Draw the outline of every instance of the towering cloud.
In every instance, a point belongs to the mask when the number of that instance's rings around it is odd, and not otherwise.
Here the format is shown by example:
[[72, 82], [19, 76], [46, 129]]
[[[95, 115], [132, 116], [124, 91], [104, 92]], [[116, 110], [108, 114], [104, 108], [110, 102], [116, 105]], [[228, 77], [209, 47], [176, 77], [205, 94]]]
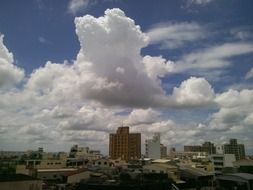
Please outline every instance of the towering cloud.
[[10, 87], [10, 86], [19, 82], [23, 79], [24, 75], [24, 71], [13, 64], [14, 62], [13, 54], [10, 52], [8, 50], [4, 44], [3, 41], [4, 36], [2, 35], [0, 35], [0, 88], [6, 87]]
[[[47, 144], [56, 141], [60, 144], [85, 142], [86, 146], [93, 145], [97, 148], [107, 145], [108, 132], [113, 131], [122, 123], [131, 125], [134, 131], [141, 131], [144, 138], [158, 131], [162, 132], [166, 144], [202, 143], [203, 139], [199, 138], [207, 133], [211, 137], [223, 138], [216, 131], [222, 130], [232, 134], [239, 131], [241, 136], [252, 127], [252, 96], [252, 90], [232, 91], [232, 90], [216, 95], [210, 83], [203, 77], [190, 77], [173, 87], [171, 92], [164, 89], [163, 78], [176, 72], [181, 73], [194, 70], [199, 71], [223, 68], [231, 64], [227, 59], [234, 56], [253, 52], [252, 44], [228, 44], [218, 47], [208, 48], [199, 52], [189, 54], [174, 62], [159, 56], [141, 55], [141, 49], [147, 46], [150, 39], [133, 20], [127, 17], [124, 12], [119, 9], [107, 9], [104, 16], [98, 18], [88, 15], [75, 19], [76, 31], [81, 47], [76, 59], [72, 62], [54, 63], [49, 61], [42, 67], [35, 70], [24, 80], [24, 84], [14, 89], [7, 88], [21, 81], [24, 76], [24, 71], [13, 64], [13, 56], [3, 44], [3, 35], [0, 40], [0, 113], [1, 121], [0, 126], [1, 144], [8, 144], [10, 140], [16, 138], [20, 141], [43, 143]], [[207, 108], [214, 103], [218, 111], [209, 117], [205, 124], [199, 124], [193, 121], [185, 124], [179, 124], [178, 120], [185, 116], [184, 108], [190, 109], [193, 116], [196, 110], [190, 108]], [[170, 118], [172, 114], [179, 113], [180, 117], [174, 116], [174, 121]], [[170, 84], [169, 78], [165, 81]], [[246, 130], [241, 130], [243, 126]], [[22, 139], [17, 138], [22, 135]]]

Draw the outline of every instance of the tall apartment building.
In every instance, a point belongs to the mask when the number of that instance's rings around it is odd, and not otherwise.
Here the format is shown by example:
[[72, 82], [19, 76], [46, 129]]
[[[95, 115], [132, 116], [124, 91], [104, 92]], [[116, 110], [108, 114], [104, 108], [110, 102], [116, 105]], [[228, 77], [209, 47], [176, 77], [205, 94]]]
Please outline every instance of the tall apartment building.
[[224, 145], [220, 144], [217, 144], [216, 147], [216, 154], [224, 154]]
[[209, 154], [215, 154], [216, 152], [216, 150], [214, 144], [210, 142], [205, 142], [201, 145], [195, 145], [191, 146], [191, 145], [184, 146], [184, 152], [205, 152]]
[[162, 144], [160, 144], [160, 146], [161, 158], [167, 158], [167, 146], [166, 146]]
[[245, 151], [244, 144], [239, 144], [237, 143], [237, 139], [230, 139], [230, 143], [228, 144], [224, 144], [224, 153], [227, 154], [234, 154], [236, 159], [237, 160], [244, 159], [245, 157]]
[[202, 145], [202, 152], [207, 152], [209, 154], [215, 154], [216, 153], [216, 149], [213, 143], [209, 142], [204, 142]]
[[109, 155], [111, 158], [112, 159], [120, 159], [128, 161], [129, 160], [133, 159], [137, 159], [141, 157], [141, 134], [139, 133], [129, 133], [129, 127], [127, 126], [123, 127], [119, 127], [117, 130], [116, 134], [110, 134], [109, 141]]
[[202, 147], [198, 145], [185, 145], [184, 148], [184, 152], [202, 152]]
[[152, 139], [149, 139], [145, 141], [145, 151], [146, 157], [154, 159], [160, 159], [161, 157], [161, 148], [160, 139], [160, 135], [159, 133], [155, 133]]

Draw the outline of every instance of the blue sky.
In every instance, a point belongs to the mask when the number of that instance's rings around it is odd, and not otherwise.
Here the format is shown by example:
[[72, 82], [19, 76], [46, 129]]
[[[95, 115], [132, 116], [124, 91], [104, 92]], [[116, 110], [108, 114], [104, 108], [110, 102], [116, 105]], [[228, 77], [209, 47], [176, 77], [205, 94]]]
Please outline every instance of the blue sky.
[[225, 143], [230, 138], [238, 138], [240, 142], [245, 143], [248, 153], [253, 153], [252, 135], [253, 117], [253, 23], [252, 2], [248, 0], [161, 0], [157, 1], [91, 0], [32, 0], [26, 1], [8, 0], [0, 2], [0, 32], [2, 36], [0, 56], [0, 93], [2, 97], [0, 103], [2, 121], [0, 125], [0, 149], [23, 150], [43, 145], [48, 150], [67, 150], [74, 143], [94, 147], [107, 153], [108, 133], [114, 131], [122, 122], [131, 126], [133, 131], [141, 132], [143, 141], [151, 136], [153, 132], [162, 132], [163, 143], [170, 147], [175, 145], [179, 150], [185, 144], [200, 144], [206, 140], [212, 140], [216, 143]]

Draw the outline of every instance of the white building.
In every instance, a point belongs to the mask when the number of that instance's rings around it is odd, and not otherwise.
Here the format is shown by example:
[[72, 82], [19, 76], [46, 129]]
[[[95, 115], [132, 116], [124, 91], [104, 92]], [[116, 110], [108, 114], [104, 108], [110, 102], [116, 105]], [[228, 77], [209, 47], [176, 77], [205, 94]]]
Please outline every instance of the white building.
[[219, 144], [215, 146], [216, 150], [216, 154], [224, 154], [224, 146], [220, 144]]
[[152, 139], [150, 139], [146, 140], [145, 144], [146, 148], [146, 157], [154, 159], [159, 159], [161, 158], [160, 141], [160, 135], [159, 133], [155, 133]]
[[223, 169], [226, 168], [232, 168], [234, 167], [232, 163], [236, 161], [235, 156], [234, 154], [212, 154], [211, 156], [210, 154], [210, 159], [212, 162], [214, 166], [215, 175], [216, 174], [222, 174]]

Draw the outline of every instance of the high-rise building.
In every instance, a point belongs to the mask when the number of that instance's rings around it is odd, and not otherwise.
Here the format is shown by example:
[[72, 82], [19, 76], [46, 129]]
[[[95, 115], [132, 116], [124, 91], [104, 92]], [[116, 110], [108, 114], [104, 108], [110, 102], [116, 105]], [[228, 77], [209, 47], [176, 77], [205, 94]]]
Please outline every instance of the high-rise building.
[[160, 146], [161, 148], [160, 141], [160, 135], [159, 133], [155, 133], [152, 139], [150, 139], [146, 140], [145, 145], [146, 157], [154, 159], [160, 159], [161, 157], [161, 151]]
[[137, 159], [141, 157], [141, 134], [139, 133], [129, 133], [129, 127], [127, 126], [123, 127], [119, 127], [117, 130], [116, 134], [110, 134], [109, 145], [109, 154], [112, 160], [113, 159], [120, 159], [128, 161], [128, 160]]
[[199, 145], [195, 145], [191, 146], [191, 145], [184, 146], [184, 152], [205, 152], [209, 154], [215, 154], [216, 152], [216, 150], [214, 144], [210, 142], [204, 142], [201, 146]]
[[234, 154], [236, 159], [237, 160], [244, 159], [245, 157], [245, 151], [244, 144], [239, 144], [237, 143], [237, 139], [230, 139], [230, 143], [228, 144], [224, 144], [224, 153], [227, 154]]
[[160, 144], [160, 146], [161, 158], [167, 158], [167, 146], [166, 146], [162, 144]]
[[184, 148], [184, 152], [202, 152], [202, 147], [198, 145], [185, 145]]
[[202, 145], [202, 152], [205, 152], [209, 154], [215, 154], [216, 153], [216, 149], [213, 143], [209, 142], [204, 142]]
[[218, 144], [214, 147], [216, 147], [216, 154], [224, 154], [224, 145], [220, 144]]

